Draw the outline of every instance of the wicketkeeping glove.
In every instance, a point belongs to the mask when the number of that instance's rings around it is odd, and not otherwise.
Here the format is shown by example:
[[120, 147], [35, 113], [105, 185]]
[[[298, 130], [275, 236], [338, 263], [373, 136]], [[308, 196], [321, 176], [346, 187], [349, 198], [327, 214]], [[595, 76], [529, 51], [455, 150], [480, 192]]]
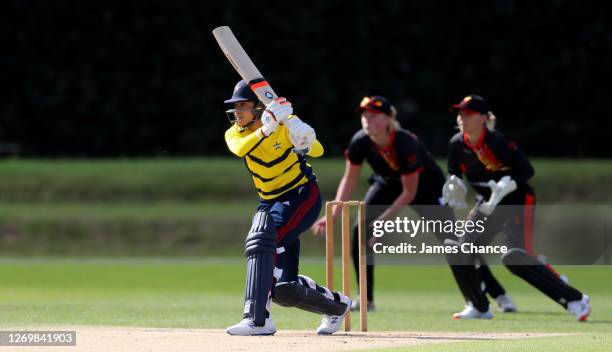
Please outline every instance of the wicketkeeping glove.
[[497, 182], [493, 181], [495, 180], [490, 180], [488, 184], [491, 189], [491, 194], [489, 200], [488, 200], [479, 206], [479, 211], [486, 215], [490, 215], [494, 210], [499, 203], [506, 195], [516, 190], [517, 186], [516, 182], [512, 180], [510, 176], [504, 176]]
[[467, 188], [464, 183], [463, 180], [455, 175], [451, 175], [449, 179], [445, 183], [443, 187], [442, 193], [442, 197], [439, 202], [443, 205], [448, 204], [450, 207], [460, 209], [468, 207], [465, 200], [467, 193]]

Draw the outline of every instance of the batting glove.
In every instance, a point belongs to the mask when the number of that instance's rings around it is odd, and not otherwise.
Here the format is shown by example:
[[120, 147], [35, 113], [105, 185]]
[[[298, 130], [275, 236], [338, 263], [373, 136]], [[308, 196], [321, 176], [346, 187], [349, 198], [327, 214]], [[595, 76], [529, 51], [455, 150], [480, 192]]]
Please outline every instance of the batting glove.
[[293, 117], [287, 120], [286, 124], [289, 130], [289, 135], [291, 143], [295, 146], [294, 152], [298, 153], [307, 153], [316, 138], [316, 134], [314, 129], [309, 125], [303, 122], [297, 117]]
[[265, 116], [270, 116], [279, 123], [283, 123], [287, 121], [288, 118], [293, 112], [292, 104], [283, 97], [279, 97], [266, 106], [264, 113], [262, 114], [262, 118]]

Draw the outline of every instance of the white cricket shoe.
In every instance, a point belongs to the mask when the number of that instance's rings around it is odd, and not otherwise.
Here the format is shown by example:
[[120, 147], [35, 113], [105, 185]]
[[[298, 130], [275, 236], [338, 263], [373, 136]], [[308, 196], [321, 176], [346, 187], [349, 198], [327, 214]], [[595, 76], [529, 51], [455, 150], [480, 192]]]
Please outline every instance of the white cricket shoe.
[[324, 315], [320, 325], [317, 329], [317, 334], [325, 335], [332, 334], [338, 331], [346, 314], [350, 311], [352, 303], [350, 298], [340, 293], [340, 300], [347, 305], [345, 312], [341, 316]]
[[267, 335], [272, 335], [276, 332], [276, 328], [274, 323], [271, 317], [265, 319], [265, 323], [264, 326], [256, 326], [253, 320], [246, 318], [242, 319], [239, 323], [229, 327], [226, 330], [227, 333], [231, 335], [242, 336]]
[[510, 312], [516, 312], [517, 308], [515, 304], [512, 300], [509, 295], [501, 295], [495, 298], [497, 303], [498, 309], [498, 311], [507, 313]]
[[[352, 311], [358, 311], [360, 307], [360, 297], [359, 295], [352, 301], [351, 310]], [[368, 301], [367, 306], [367, 310], [368, 312], [372, 312], [376, 311], [376, 307], [373, 301]]]
[[575, 315], [577, 321], [586, 321], [591, 312], [590, 298], [586, 295], [583, 295], [582, 299], [574, 301], [568, 302], [567, 307], [567, 311], [571, 314]]
[[480, 312], [470, 304], [467, 304], [463, 311], [453, 314], [452, 319], [455, 320], [478, 319], [492, 319], [493, 315], [490, 311], [490, 309], [485, 312]]

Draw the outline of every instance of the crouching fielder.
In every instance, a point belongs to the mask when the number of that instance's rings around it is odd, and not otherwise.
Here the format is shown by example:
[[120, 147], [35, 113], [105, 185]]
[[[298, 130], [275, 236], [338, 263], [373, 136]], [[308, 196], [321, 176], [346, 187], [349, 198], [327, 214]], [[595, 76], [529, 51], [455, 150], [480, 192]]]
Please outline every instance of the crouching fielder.
[[[464, 175], [473, 188], [485, 201], [477, 206], [469, 215], [470, 220], [477, 221], [484, 220], [486, 230], [480, 234], [474, 233], [465, 235], [456, 245], [464, 243], [473, 243], [477, 245], [486, 245], [500, 232], [504, 233], [509, 251], [502, 256], [503, 263], [511, 272], [524, 280], [562, 306], [580, 321], [585, 321], [590, 313], [591, 307], [588, 297], [562, 280], [550, 266], [546, 266], [533, 256], [531, 240], [535, 202], [535, 192], [527, 181], [534, 175], [534, 170], [525, 155], [518, 149], [517, 145], [493, 128], [494, 118], [485, 100], [481, 96], [471, 95], [452, 107], [451, 111], [456, 114], [460, 130], [450, 141], [448, 165], [450, 178], [447, 188], [453, 183], [459, 183]], [[459, 271], [456, 275], [459, 287], [468, 303], [464, 311], [454, 314], [453, 319], [492, 318], [489, 308], [489, 303], [481, 289], [482, 278], [474, 265], [474, 257], [467, 254], [457, 254], [453, 259]]]
[[270, 313], [270, 300], [282, 306], [298, 308], [323, 315], [322, 322], [316, 332], [320, 334], [332, 334], [338, 330], [352, 303], [348, 297], [318, 285], [311, 279], [298, 273], [300, 245], [299, 235], [311, 226], [321, 210], [322, 202], [316, 179], [311, 167], [306, 161], [306, 156], [317, 157], [323, 155], [323, 147], [316, 139], [314, 129], [294, 115], [292, 105], [284, 98], [279, 98], [264, 107], [245, 82], [241, 81], [236, 85], [231, 99], [224, 102], [235, 106], [226, 112], [233, 125], [225, 132], [225, 140], [231, 152], [243, 160], [252, 178], [260, 198], [250, 231], [246, 236], [245, 251], [247, 263], [243, 318], [239, 323], [226, 329], [230, 335], [270, 335], [276, 333], [276, 329]]

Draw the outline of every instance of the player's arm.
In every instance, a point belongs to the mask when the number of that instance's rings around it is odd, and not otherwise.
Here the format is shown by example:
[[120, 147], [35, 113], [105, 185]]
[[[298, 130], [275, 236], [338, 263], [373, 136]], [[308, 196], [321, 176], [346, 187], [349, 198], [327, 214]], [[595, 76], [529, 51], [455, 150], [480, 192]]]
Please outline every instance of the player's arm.
[[397, 214], [403, 206], [409, 205], [414, 199], [418, 190], [419, 180], [419, 174], [423, 169], [423, 164], [419, 156], [419, 151], [420, 145], [417, 140], [411, 138], [409, 139], [401, 139], [397, 141], [397, 150], [399, 171], [401, 174], [402, 192], [386, 210], [379, 216], [378, 220], [386, 220], [391, 218]]
[[225, 132], [225, 140], [228, 147], [230, 151], [234, 154], [239, 157], [243, 157], [259, 145], [259, 144], [265, 137], [264, 133], [259, 132], [261, 128], [256, 131], [255, 132], [245, 136], [242, 136], [237, 130], [232, 127]]
[[388, 220], [398, 214], [404, 206], [411, 204], [415, 197], [418, 189], [419, 181], [419, 173], [420, 172], [416, 171], [409, 174], [405, 174], [401, 176], [402, 190], [401, 194], [397, 197], [393, 203], [379, 216], [377, 220]]
[[310, 147], [310, 151], [306, 154], [311, 157], [319, 157], [323, 155], [324, 151], [324, 149], [321, 143], [316, 139], [315, 139]]
[[458, 151], [460, 147], [453, 137], [449, 144], [449, 150], [447, 164], [448, 177], [442, 188], [442, 196], [439, 201], [443, 205], [448, 205], [454, 208], [462, 209], [466, 207], [467, 205], [465, 201], [467, 193], [467, 187], [462, 179], [463, 175], [459, 162]]
[[514, 142], [504, 138], [501, 142], [499, 155], [501, 161], [511, 167], [510, 176], [519, 184], [527, 182], [535, 173], [533, 167], [524, 153], [518, 147]]
[[460, 179], [463, 177], [463, 173], [460, 167], [458, 160], [458, 150], [460, 150], [460, 147], [456, 141], [455, 142], [456, 137], [453, 137], [449, 143], [449, 148], [447, 164], [447, 168], [448, 176], [454, 175]]
[[[335, 200], [342, 201], [349, 200], [358, 181], [362, 165], [352, 163], [347, 157], [345, 164], [345, 171], [343, 176], [341, 179], [337, 189]], [[311, 229], [316, 236], [324, 233], [326, 226], [326, 217], [321, 217], [312, 225]], [[341, 211], [341, 207], [335, 205], [332, 210], [333, 219], [335, 222]]]

